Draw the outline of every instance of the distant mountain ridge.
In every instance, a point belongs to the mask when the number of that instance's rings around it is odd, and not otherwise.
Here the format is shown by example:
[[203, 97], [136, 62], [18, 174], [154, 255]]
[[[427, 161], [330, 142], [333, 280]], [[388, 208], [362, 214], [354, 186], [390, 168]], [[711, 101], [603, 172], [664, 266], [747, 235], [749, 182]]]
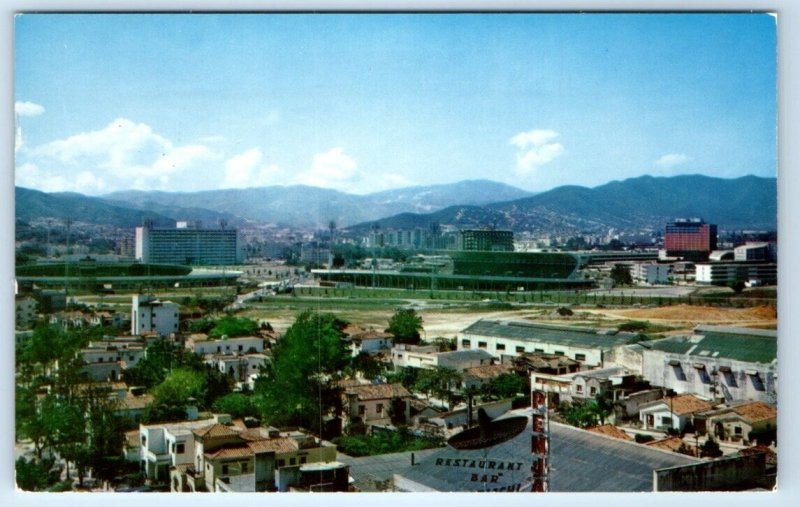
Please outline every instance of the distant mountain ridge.
[[225, 189], [186, 193], [151, 191], [123, 191], [106, 195], [103, 199], [117, 204], [158, 210], [160, 205], [182, 208], [200, 208], [237, 216], [244, 220], [297, 227], [326, 227], [332, 219], [341, 227], [405, 212], [430, 212], [456, 204], [485, 205], [500, 199], [508, 200], [531, 196], [529, 192], [507, 185], [486, 180], [467, 180], [451, 184], [409, 187], [363, 195], [348, 194], [340, 191], [300, 185], [237, 189]]
[[[561, 231], [569, 233], [579, 231], [606, 231], [611, 228], [626, 230], [661, 230], [666, 222], [681, 217], [701, 217], [723, 229], [777, 229], [777, 179], [749, 176], [732, 179], [725, 179], [699, 175], [684, 175], [671, 177], [642, 176], [621, 181], [615, 181], [593, 188], [574, 186], [563, 186], [530, 197], [480, 206], [454, 206], [428, 214], [401, 214], [377, 221], [384, 228], [428, 227], [433, 222], [461, 227], [492, 227], [522, 231]], [[353, 230], [363, 230], [373, 224], [354, 225]]]
[[411, 187], [362, 195], [354, 195], [334, 190], [303, 186], [226, 189], [191, 193], [130, 191], [117, 192], [101, 197], [91, 197], [73, 193], [48, 193], [16, 187], [16, 218], [27, 221], [39, 218], [54, 218], [125, 227], [140, 225], [146, 219], [154, 220], [157, 225], [171, 225], [176, 220], [200, 220], [210, 225], [224, 219], [233, 227], [249, 223], [268, 223], [293, 227], [325, 227], [333, 219], [339, 228], [357, 232], [365, 230], [377, 222], [384, 228], [428, 227], [433, 222], [461, 227], [493, 227], [524, 231], [588, 231], [661, 229], [666, 221], [679, 217], [702, 217], [724, 229], [777, 229], [777, 179], [753, 176], [726, 179], [697, 175], [668, 177], [643, 176], [609, 183], [593, 188], [566, 185], [536, 195], [510, 186], [485, 180], [469, 180], [452, 184]]

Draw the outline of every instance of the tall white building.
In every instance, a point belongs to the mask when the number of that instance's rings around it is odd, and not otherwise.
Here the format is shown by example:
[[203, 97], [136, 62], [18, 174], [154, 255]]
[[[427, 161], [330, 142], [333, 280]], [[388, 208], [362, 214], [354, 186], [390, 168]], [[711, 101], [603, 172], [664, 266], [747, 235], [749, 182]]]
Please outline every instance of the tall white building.
[[203, 229], [196, 225], [190, 226], [183, 222], [178, 222], [176, 228], [156, 228], [151, 226], [137, 227], [135, 233], [136, 246], [135, 251], [136, 260], [145, 263], [154, 263], [192, 265], [229, 265], [241, 263], [242, 258], [242, 250], [238, 233], [236, 229], [219, 228], [215, 229]]
[[156, 333], [162, 336], [167, 336], [178, 331], [179, 319], [179, 305], [169, 301], [162, 301], [152, 296], [142, 295], [133, 296], [131, 319], [131, 334], [135, 336], [145, 334]]

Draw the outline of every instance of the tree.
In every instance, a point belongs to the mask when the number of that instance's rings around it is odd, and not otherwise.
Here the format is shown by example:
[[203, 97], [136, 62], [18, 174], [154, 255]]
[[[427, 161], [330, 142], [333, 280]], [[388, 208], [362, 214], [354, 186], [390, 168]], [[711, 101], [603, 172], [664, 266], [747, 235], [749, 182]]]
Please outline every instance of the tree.
[[481, 393], [485, 396], [492, 398], [513, 398], [519, 393], [525, 392], [526, 388], [524, 380], [518, 375], [510, 373], [506, 373], [498, 376], [482, 386]]
[[361, 373], [363, 377], [369, 380], [372, 380], [380, 376], [383, 372], [384, 368], [373, 356], [366, 352], [362, 352], [352, 359], [349, 368], [351, 372], [351, 376], [355, 377], [357, 373]]
[[342, 338], [344, 322], [331, 315], [307, 311], [300, 314], [281, 340], [274, 346], [272, 361], [262, 370], [262, 374], [257, 378], [254, 393], [254, 401], [263, 419], [276, 426], [297, 425], [319, 430], [321, 415], [333, 412], [339, 413], [340, 393], [335, 383], [350, 360]]
[[188, 368], [181, 368], [170, 372], [163, 382], [154, 388], [152, 392], [154, 399], [154, 404], [169, 405], [184, 408], [190, 404], [190, 399], [203, 400], [205, 395], [206, 385], [204, 376], [200, 373]]
[[722, 452], [718, 443], [709, 435], [704, 443], [700, 447], [701, 457], [710, 457], [714, 458], [722, 456]]
[[226, 413], [236, 418], [249, 417], [254, 417], [259, 414], [250, 396], [240, 393], [231, 393], [218, 398], [213, 405], [214, 410], [222, 413]]
[[420, 341], [420, 335], [419, 331], [422, 330], [423, 319], [418, 315], [414, 309], [398, 309], [391, 318], [386, 332], [393, 334], [395, 338], [395, 342], [411, 344], [418, 344]]
[[439, 352], [443, 352], [452, 351], [456, 350], [456, 343], [455, 338], [438, 337], [433, 340], [433, 344], [438, 348]]
[[630, 271], [629, 267], [625, 265], [621, 264], [615, 264], [610, 273], [611, 278], [615, 285], [631, 285], [633, 282]]
[[431, 394], [442, 400], [447, 400], [448, 406], [452, 405], [454, 391], [458, 389], [463, 379], [462, 375], [456, 370], [452, 368], [441, 366], [431, 369], [424, 369], [420, 371], [418, 379], [414, 386], [416, 390], [426, 393], [426, 395]]
[[208, 332], [209, 337], [219, 338], [225, 336], [229, 337], [248, 336], [255, 334], [258, 329], [258, 323], [248, 318], [228, 316], [222, 318], [216, 322], [215, 326]]

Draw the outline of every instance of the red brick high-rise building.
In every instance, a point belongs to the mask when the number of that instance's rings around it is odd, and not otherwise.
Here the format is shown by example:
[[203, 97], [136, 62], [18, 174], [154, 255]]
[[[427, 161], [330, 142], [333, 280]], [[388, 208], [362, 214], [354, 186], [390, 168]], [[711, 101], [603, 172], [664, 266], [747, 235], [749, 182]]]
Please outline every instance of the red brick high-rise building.
[[717, 226], [713, 224], [707, 224], [701, 219], [676, 219], [675, 221], [666, 225], [665, 234], [665, 248], [669, 256], [681, 257], [688, 260], [707, 260], [709, 253], [717, 248]]

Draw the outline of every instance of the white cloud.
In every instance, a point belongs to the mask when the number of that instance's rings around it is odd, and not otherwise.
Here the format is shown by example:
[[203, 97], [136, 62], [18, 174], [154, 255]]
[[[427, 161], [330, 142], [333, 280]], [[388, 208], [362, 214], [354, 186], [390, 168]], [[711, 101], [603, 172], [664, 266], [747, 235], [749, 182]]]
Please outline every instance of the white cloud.
[[279, 166], [272, 164], [262, 164], [263, 155], [260, 148], [252, 148], [227, 160], [225, 164], [225, 177], [223, 185], [226, 188], [244, 188], [273, 185], [282, 183], [284, 172]]
[[[82, 181], [92, 187], [80, 191], [99, 191], [105, 188], [112, 190], [118, 188], [167, 189], [173, 176], [187, 174], [191, 171], [205, 168], [204, 164], [220, 158], [203, 144], [192, 144], [177, 146], [167, 138], [154, 132], [149, 125], [122, 118], [118, 118], [102, 129], [78, 134], [48, 143], [28, 151], [29, 158], [41, 166], [51, 170], [44, 174], [57, 175], [73, 174], [77, 171], [91, 170], [102, 174], [103, 178], [92, 180], [86, 177]], [[62, 181], [63, 177], [53, 182]], [[73, 175], [72, 180], [77, 181]]]
[[562, 144], [555, 142], [551, 142], [559, 136], [559, 133], [552, 130], [544, 130], [537, 129], [526, 132], [519, 133], [510, 139], [510, 144], [517, 146], [517, 162], [516, 169], [518, 173], [525, 174], [531, 173], [540, 167], [552, 161], [566, 152]]
[[83, 171], [74, 176], [68, 177], [43, 171], [35, 164], [31, 163], [25, 163], [16, 167], [15, 180], [15, 185], [30, 188], [34, 188], [46, 192], [58, 192], [69, 191], [85, 193], [97, 193], [102, 192], [107, 188], [104, 180], [95, 176], [91, 171]]
[[312, 165], [309, 171], [298, 175], [295, 182], [307, 185], [328, 188], [334, 188], [342, 190], [349, 190], [362, 176], [357, 170], [357, 164], [355, 160], [345, 153], [342, 148], [338, 147], [325, 152], [314, 155]]
[[686, 163], [691, 159], [686, 154], [673, 153], [664, 155], [654, 162], [655, 165], [661, 168], [667, 169]]
[[15, 104], [15, 112], [19, 117], [26, 116], [39, 116], [45, 112], [45, 108], [41, 105], [35, 103], [24, 101], [26, 102], [16, 101]]

